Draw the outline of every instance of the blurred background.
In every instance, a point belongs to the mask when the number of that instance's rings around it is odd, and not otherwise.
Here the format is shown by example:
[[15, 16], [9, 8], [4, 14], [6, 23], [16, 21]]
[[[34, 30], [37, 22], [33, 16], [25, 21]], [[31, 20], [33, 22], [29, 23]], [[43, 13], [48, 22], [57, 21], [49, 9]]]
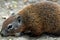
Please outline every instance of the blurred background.
[[[23, 9], [23, 7], [27, 6], [27, 5], [39, 2], [44, 1], [52, 1], [57, 3], [60, 4], [60, 0], [0, 0], [0, 31], [2, 27], [2, 24], [6, 18], [7, 18], [11, 15], [16, 14], [16, 13], [20, 11], [19, 10]], [[34, 38], [26, 36], [20, 37], [1, 37], [0, 35], [0, 40], [60, 40], [60, 37], [51, 37], [47, 35], [43, 35], [39, 38]]]

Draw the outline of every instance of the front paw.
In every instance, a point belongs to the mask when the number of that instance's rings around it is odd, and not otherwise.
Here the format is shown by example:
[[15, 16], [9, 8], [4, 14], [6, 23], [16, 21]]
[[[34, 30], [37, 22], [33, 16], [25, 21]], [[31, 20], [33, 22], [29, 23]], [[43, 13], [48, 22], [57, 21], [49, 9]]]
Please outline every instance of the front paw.
[[24, 33], [20, 32], [19, 33], [15, 33], [16, 38], [17, 37], [20, 37], [24, 35]]

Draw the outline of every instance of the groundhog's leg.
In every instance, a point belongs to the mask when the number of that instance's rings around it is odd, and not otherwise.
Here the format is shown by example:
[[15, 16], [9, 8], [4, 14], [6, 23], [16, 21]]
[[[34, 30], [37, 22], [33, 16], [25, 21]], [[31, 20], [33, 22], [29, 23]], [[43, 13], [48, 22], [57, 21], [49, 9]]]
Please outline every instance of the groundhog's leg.
[[15, 36], [20, 36], [24, 35], [24, 33], [26, 30], [26, 26], [24, 24], [23, 26], [16, 30], [15, 32]]
[[31, 30], [30, 35], [32, 37], [37, 37], [42, 35], [43, 34], [43, 30], [40, 28], [38, 28], [34, 30]]

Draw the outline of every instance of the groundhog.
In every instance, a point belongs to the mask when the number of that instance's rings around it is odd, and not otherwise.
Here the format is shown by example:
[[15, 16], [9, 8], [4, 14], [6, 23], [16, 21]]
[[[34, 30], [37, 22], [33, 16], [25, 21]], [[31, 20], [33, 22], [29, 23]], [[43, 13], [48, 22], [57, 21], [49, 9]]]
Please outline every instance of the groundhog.
[[1, 35], [5, 36], [9, 36], [13, 35], [18, 36], [22, 35], [24, 33], [29, 33], [29, 32], [34, 36], [39, 36], [43, 34], [43, 33], [47, 33], [55, 35], [60, 35], [60, 5], [54, 2], [47, 1], [43, 1], [43, 2], [32, 4], [28, 5], [28, 6], [21, 10], [15, 15], [10, 16], [9, 18], [4, 21], [2, 27], [1, 31]]

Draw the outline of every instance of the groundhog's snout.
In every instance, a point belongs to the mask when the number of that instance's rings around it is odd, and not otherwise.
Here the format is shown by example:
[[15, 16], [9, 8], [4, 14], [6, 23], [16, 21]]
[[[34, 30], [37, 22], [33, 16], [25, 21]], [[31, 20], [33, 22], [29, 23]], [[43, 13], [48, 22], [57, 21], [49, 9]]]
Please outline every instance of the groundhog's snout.
[[7, 29], [13, 30], [11, 29], [12, 25], [10, 25], [5, 29], [1, 30], [1, 34], [0, 32], [1, 36], [6, 36], [9, 32], [9, 30]]
[[6, 31], [1, 31], [0, 34], [2, 37], [14, 36], [19, 36], [20, 37], [24, 35], [24, 33], [22, 32], [17, 33], [13, 34], [14, 33], [10, 34]]
[[1, 35], [2, 36], [6, 36], [4, 37], [8, 36], [7, 31], [3, 30], [2, 29], [0, 33]]
[[0, 32], [1, 36], [3, 36], [5, 35], [1, 32], [3, 31]]
[[25, 34], [22, 32], [14, 33], [14, 31], [12, 27], [14, 25], [10, 25], [5, 29], [1, 30], [0, 35], [3, 37], [14, 36], [20, 36], [20, 37]]
[[[8, 36], [9, 31], [12, 30], [12, 25], [9, 25], [8, 27], [2, 30], [1, 30], [0, 34], [2, 35], [0, 36]], [[9, 29], [11, 30], [8, 30]]]

